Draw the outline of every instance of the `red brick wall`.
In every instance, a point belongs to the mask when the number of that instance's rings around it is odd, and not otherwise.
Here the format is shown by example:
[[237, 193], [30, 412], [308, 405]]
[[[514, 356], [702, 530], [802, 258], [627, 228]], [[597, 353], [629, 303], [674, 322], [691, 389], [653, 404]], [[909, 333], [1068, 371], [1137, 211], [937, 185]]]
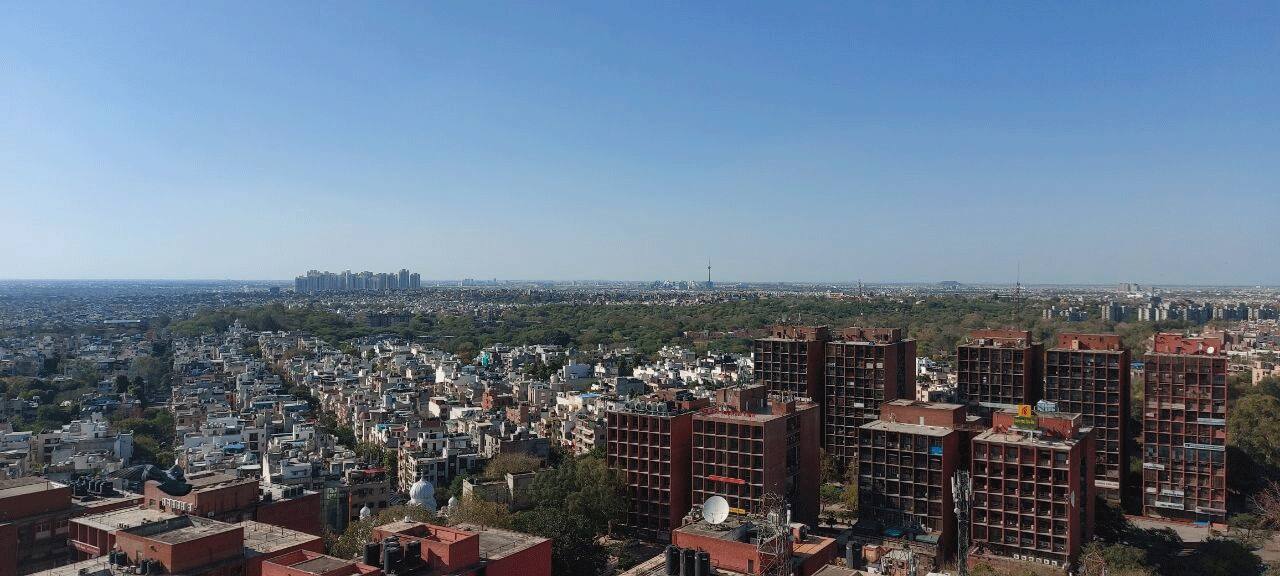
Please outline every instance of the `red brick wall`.
[[974, 330], [969, 333], [970, 337], [976, 339], [990, 339], [1010, 342], [1018, 340], [1022, 340], [1027, 344], [1031, 344], [1031, 333], [1027, 331], [992, 329]]
[[313, 535], [322, 535], [324, 531], [322, 517], [322, 504], [321, 493], [308, 493], [295, 498], [261, 503], [258, 508], [255, 519], [260, 522], [303, 532]]
[[670, 484], [669, 521], [672, 528], [679, 526], [683, 517], [688, 513], [691, 507], [691, 475], [692, 431], [693, 413], [686, 413], [670, 418]]
[[201, 567], [228, 559], [242, 557], [244, 537], [243, 529], [239, 528], [176, 544], [170, 544], [123, 531], [116, 533], [115, 547], [127, 554], [131, 564], [135, 564], [141, 560], [152, 560], [159, 561], [168, 573], [178, 573], [186, 571], [196, 571]]
[[478, 564], [480, 560], [479, 545], [479, 534], [443, 527], [421, 524], [412, 529], [399, 532], [393, 532], [376, 527], [372, 533], [374, 540], [380, 541], [391, 535], [398, 535], [403, 542], [406, 538], [413, 538], [421, 541], [422, 559], [433, 568], [443, 568], [447, 570], [458, 570]]
[[28, 517], [67, 509], [71, 508], [71, 488], [64, 486], [60, 486], [41, 491], [8, 498], [0, 499], [0, 522], [5, 522], [17, 520]]
[[[258, 500], [258, 482], [244, 482], [210, 489], [195, 491], [180, 497], [170, 496], [159, 489], [159, 483], [153, 480], [147, 482], [144, 491], [145, 503], [148, 508], [159, 509], [162, 499], [171, 499], [191, 504], [195, 509], [189, 513], [204, 517], [211, 513], [218, 519], [232, 522], [247, 519], [254, 505]], [[243, 511], [246, 517], [228, 517], [228, 513]]]
[[923, 425], [953, 428], [960, 428], [966, 421], [967, 410], [965, 406], [930, 403], [915, 403], [903, 406], [886, 403], [881, 407], [881, 420], [917, 425], [921, 424], [923, 419]]
[[[323, 555], [324, 549], [323, 539], [318, 537], [313, 539], [272, 553], [271, 557], [276, 557], [296, 551], [305, 550], [318, 553]], [[244, 565], [243, 576], [263, 576], [263, 569], [264, 563], [268, 558], [264, 555], [260, 555], [246, 560]]]
[[534, 546], [505, 558], [492, 561], [486, 565], [485, 576], [552, 576], [551, 561], [552, 540], [546, 540]]
[[1121, 336], [1114, 334], [1060, 333], [1058, 337], [1058, 348], [1092, 350], [1119, 350], [1122, 346]]
[[0, 524], [0, 576], [16, 576], [17, 572], [17, 557], [18, 535], [16, 526], [12, 523]]
[[716, 569], [751, 574], [758, 573], [761, 563], [756, 546], [752, 544], [702, 536], [677, 530], [673, 534], [673, 544], [682, 548], [691, 548], [708, 552], [711, 557], [711, 563]]
[[1212, 347], [1215, 354], [1223, 354], [1224, 343], [1222, 337], [1185, 337], [1180, 334], [1172, 333], [1159, 333], [1154, 336], [1153, 343], [1153, 352], [1157, 354], [1207, 354], [1208, 348]]
[[[795, 495], [791, 500], [793, 521], [806, 523], [812, 526], [817, 526], [819, 512], [820, 474], [821, 414], [818, 405], [811, 405], [798, 411], [795, 417], [800, 420], [799, 448], [800, 453], [799, 470]], [[783, 463], [785, 466], [785, 453]]]

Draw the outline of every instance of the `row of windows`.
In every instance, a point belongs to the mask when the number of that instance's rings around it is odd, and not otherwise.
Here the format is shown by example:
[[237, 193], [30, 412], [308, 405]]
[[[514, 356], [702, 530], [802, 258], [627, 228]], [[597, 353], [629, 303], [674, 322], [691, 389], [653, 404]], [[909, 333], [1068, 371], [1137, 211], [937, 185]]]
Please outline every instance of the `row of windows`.
[[742, 438], [763, 439], [763, 426], [736, 423], [712, 420], [694, 419], [693, 429], [696, 434], [714, 435], [731, 437], [737, 439]]

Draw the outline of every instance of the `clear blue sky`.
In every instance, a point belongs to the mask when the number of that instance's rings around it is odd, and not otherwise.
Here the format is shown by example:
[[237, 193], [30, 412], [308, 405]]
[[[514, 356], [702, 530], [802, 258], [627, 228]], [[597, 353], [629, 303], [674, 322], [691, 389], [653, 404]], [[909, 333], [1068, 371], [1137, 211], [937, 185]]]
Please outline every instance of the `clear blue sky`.
[[747, 280], [1012, 281], [1020, 261], [1023, 282], [1280, 283], [1280, 2], [726, 3], [584, 2], [296, 2], [3, 2], [0, 42], [0, 278], [288, 278], [307, 269], [416, 269], [426, 278], [697, 279], [711, 257], [717, 278]]

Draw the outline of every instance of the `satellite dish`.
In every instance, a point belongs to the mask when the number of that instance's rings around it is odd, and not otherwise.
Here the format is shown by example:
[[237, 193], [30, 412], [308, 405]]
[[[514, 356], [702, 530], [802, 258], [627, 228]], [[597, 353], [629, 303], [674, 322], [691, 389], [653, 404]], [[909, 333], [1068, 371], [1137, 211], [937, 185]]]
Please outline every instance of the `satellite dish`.
[[720, 524], [728, 518], [729, 512], [729, 505], [726, 499], [718, 495], [713, 495], [706, 500], [702, 507], [702, 517], [708, 523], [714, 525]]
[[1206, 353], [1209, 354], [1214, 354], [1214, 347], [1211, 346], [1207, 348]]

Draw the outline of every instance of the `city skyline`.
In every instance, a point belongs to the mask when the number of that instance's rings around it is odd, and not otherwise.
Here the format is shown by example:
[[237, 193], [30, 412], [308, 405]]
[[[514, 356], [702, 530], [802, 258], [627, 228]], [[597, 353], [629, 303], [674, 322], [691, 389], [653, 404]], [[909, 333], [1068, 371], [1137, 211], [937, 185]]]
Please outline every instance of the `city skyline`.
[[0, 84], [9, 105], [0, 110], [0, 196], [8, 216], [0, 234], [0, 278], [282, 279], [307, 269], [397, 269], [407, 264], [430, 278], [701, 279], [707, 258], [725, 281], [932, 281], [1103, 284], [1134, 279], [1157, 285], [1279, 285], [1280, 246], [1264, 239], [1274, 216], [1280, 79], [1269, 71], [1280, 52], [1276, 4], [1166, 5], [1157, 11], [1102, 3], [1065, 6], [681, 6], [658, 11], [639, 6], [386, 4], [372, 11], [282, 3], [250, 8], [152, 5], [145, 9], [33, 4], [13, 6], [0, 28], [12, 64]]

